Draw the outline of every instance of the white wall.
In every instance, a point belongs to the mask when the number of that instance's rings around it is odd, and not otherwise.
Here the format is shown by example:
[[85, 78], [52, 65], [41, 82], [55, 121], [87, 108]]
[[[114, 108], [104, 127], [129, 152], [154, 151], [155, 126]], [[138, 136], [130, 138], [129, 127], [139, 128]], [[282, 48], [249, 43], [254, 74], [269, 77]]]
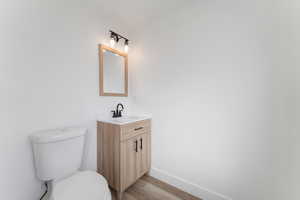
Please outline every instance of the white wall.
[[[295, 177], [293, 186], [290, 177], [295, 176], [291, 170], [292, 163], [297, 161], [296, 141], [296, 132], [292, 138], [291, 129], [300, 119], [294, 110], [299, 108], [299, 101], [293, 97], [299, 95], [298, 72], [299, 62], [291, 54], [291, 47], [295, 47], [299, 38], [300, 29], [295, 29], [297, 17], [296, 1], [239, 1], [235, 0], [225, 1], [195, 1], [180, 11], [169, 11], [166, 17], [146, 27], [138, 39], [134, 54], [132, 93], [133, 104], [138, 112], [150, 112], [153, 116], [153, 174], [206, 199], [262, 200], [269, 199], [297, 199], [297, 192], [292, 198], [291, 191], [292, 186], [296, 189], [299, 182]], [[291, 149], [291, 143], [295, 143], [295, 150]], [[295, 160], [290, 160], [293, 151]]]
[[13, 200], [37, 200], [42, 193], [41, 184], [36, 178], [34, 172], [31, 148], [28, 137], [31, 132], [43, 129], [74, 125], [80, 125], [89, 127], [88, 155], [85, 159], [84, 168], [96, 169], [96, 158], [95, 137], [96, 117], [98, 113], [108, 114], [115, 105], [120, 102], [125, 103], [128, 111], [128, 99], [124, 98], [99, 97], [98, 80], [98, 44], [104, 41], [110, 28], [126, 35], [126, 28], [109, 18], [104, 18], [101, 14], [101, 8], [105, 6], [104, 2], [93, 0], [84, 1], [76, 0], [53, 0], [49, 1], [29, 0], [0, 1], [0, 95], [0, 119], [1, 123], [0, 144], [0, 199]]
[[299, 199], [300, 195], [300, 170], [300, 159], [299, 155], [300, 151], [300, 133], [300, 81], [299, 77], [300, 71], [300, 58], [299, 54], [300, 50], [300, 23], [299, 25], [300, 14], [299, 10], [300, 6], [300, 2], [295, 0], [287, 2], [281, 4], [285, 12], [282, 12], [283, 22], [286, 28], [281, 31], [280, 33], [288, 31], [289, 33], [285, 38], [284, 42], [282, 42], [282, 50], [284, 54], [287, 59], [282, 61], [281, 73], [283, 77], [280, 83], [285, 82], [289, 83], [289, 87], [284, 88], [284, 95], [286, 107], [286, 114], [288, 123], [286, 134], [287, 131], [292, 133], [289, 141], [286, 148], [288, 149], [289, 153], [286, 157], [288, 158], [288, 168], [284, 169], [285, 175], [286, 177], [288, 174], [288, 180], [284, 183], [283, 183], [286, 195], [290, 199], [294, 200]]

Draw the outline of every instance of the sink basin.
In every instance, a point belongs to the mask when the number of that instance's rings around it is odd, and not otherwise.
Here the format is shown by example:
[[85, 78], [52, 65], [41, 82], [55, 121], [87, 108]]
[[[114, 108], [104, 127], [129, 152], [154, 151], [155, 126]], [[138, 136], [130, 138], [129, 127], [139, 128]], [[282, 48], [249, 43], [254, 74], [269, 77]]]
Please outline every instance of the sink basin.
[[119, 123], [126, 123], [138, 120], [142, 119], [140, 118], [142, 117], [134, 116], [122, 116], [124, 117], [116, 118], [112, 118], [112, 121], [115, 121]]
[[97, 120], [100, 121], [108, 123], [116, 124], [120, 125], [124, 124], [131, 123], [143, 120], [149, 119], [152, 117], [146, 116], [123, 116], [119, 118], [113, 118], [101, 119]]

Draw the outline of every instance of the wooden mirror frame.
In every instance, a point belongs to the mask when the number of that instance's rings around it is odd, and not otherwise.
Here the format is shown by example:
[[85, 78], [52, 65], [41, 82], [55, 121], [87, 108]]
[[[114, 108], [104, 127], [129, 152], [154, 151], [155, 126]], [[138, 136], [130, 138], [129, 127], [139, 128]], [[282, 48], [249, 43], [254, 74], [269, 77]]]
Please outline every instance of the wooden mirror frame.
[[[125, 53], [107, 46], [103, 45], [99, 45], [99, 80], [100, 96], [116, 96], [127, 97], [128, 95], [128, 55]], [[104, 90], [104, 73], [103, 56], [103, 50], [109, 51], [118, 55], [124, 57], [125, 76], [124, 81], [125, 79], [124, 86], [124, 93], [105, 93]]]

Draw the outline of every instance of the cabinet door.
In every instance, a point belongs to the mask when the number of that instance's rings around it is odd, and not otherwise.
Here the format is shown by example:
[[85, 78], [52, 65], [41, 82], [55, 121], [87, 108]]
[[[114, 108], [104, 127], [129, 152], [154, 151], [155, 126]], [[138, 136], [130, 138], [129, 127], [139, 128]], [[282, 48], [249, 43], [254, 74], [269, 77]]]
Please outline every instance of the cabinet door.
[[134, 137], [127, 140], [123, 141], [121, 145], [122, 147], [122, 164], [121, 169], [122, 173], [122, 189], [120, 190], [124, 190], [129, 186], [136, 181], [139, 175], [138, 172], [138, 162], [139, 152], [138, 154], [139, 148], [139, 137]]
[[138, 170], [138, 175], [139, 177], [143, 175], [148, 171], [149, 171], [150, 167], [151, 151], [151, 142], [150, 133], [145, 133], [147, 134], [142, 134], [139, 138], [139, 153]]

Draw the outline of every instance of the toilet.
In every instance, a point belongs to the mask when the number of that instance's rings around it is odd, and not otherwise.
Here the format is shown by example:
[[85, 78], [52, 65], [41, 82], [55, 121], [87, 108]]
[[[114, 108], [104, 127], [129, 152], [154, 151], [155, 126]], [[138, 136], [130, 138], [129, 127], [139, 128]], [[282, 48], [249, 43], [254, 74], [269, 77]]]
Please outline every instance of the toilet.
[[37, 177], [46, 184], [47, 192], [42, 196], [41, 200], [111, 200], [111, 194], [107, 182], [103, 176], [93, 171], [80, 171], [80, 169], [82, 162], [85, 140], [85, 136], [88, 131], [84, 128], [66, 128], [62, 129], [59, 129], [43, 131], [31, 135], [30, 138], [33, 148], [35, 167]]

